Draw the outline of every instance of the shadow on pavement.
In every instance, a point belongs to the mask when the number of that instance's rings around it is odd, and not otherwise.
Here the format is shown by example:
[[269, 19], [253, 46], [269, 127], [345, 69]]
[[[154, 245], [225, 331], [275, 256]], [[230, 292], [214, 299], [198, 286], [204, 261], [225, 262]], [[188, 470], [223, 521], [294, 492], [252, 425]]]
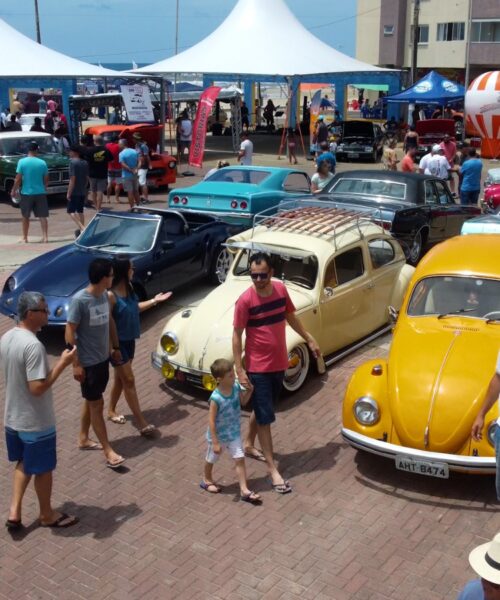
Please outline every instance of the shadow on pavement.
[[355, 460], [359, 475], [355, 476], [357, 481], [364, 486], [389, 496], [424, 505], [454, 509], [497, 513], [499, 508], [496, 499], [494, 476], [481, 476], [450, 472], [450, 479], [443, 479], [409, 474], [396, 469], [392, 460], [361, 452], [357, 452]]
[[161, 449], [170, 448], [176, 445], [179, 440], [179, 436], [175, 435], [167, 435], [163, 436], [159, 435], [155, 437], [147, 438], [138, 434], [123, 437], [113, 440], [113, 449], [127, 458], [131, 458], [139, 456], [154, 447]]
[[331, 469], [336, 465], [337, 459], [340, 449], [347, 445], [343, 443], [329, 442], [323, 446], [294, 452], [282, 455], [275, 453], [275, 457], [279, 465], [280, 472], [288, 479], [300, 475], [320, 471], [327, 471]]

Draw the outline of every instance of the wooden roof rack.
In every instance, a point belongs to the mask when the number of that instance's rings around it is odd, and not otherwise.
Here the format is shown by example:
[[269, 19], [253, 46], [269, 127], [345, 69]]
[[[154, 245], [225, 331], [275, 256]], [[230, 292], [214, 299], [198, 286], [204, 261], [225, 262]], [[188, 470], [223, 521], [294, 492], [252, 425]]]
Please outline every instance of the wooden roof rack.
[[279, 231], [331, 238], [335, 242], [336, 235], [352, 228], [357, 228], [361, 238], [362, 236], [361, 226], [368, 223], [381, 224], [381, 212], [377, 209], [366, 209], [356, 206], [343, 204], [339, 205], [333, 202], [309, 200], [293, 200], [279, 204], [277, 213], [269, 215], [273, 208], [254, 215], [254, 229], [258, 226], [264, 226], [274, 231]]

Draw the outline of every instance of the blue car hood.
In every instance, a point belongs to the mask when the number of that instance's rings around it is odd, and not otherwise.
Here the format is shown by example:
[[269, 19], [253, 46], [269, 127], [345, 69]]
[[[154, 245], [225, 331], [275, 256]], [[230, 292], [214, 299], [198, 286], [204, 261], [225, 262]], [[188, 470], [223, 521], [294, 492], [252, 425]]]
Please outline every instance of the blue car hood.
[[14, 274], [20, 288], [26, 290], [36, 290], [47, 296], [67, 297], [72, 295], [88, 283], [88, 267], [91, 261], [97, 256], [93, 253], [82, 250], [72, 244], [67, 246], [54, 250], [29, 262], [17, 270]]

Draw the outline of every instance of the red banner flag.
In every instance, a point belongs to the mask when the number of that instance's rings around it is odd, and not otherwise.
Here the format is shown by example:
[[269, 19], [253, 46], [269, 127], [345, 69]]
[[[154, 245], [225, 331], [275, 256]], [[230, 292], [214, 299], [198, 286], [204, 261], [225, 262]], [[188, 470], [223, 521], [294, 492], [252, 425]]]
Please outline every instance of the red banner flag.
[[207, 126], [208, 119], [212, 112], [213, 106], [221, 88], [216, 86], [206, 88], [201, 95], [193, 127], [192, 141], [189, 154], [189, 165], [202, 168], [202, 164], [205, 146]]

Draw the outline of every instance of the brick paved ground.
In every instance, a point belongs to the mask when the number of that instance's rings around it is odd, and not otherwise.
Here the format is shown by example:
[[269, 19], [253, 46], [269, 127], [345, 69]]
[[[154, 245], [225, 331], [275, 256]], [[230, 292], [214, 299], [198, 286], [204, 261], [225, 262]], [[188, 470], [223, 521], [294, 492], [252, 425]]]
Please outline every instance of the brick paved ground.
[[[120, 473], [106, 469], [100, 452], [80, 452], [76, 447], [80, 401], [77, 385], [66, 371], [54, 388], [58, 423], [59, 463], [55, 478], [54, 500], [57, 507], [78, 515], [82, 522], [69, 530], [53, 531], [36, 527], [36, 503], [33, 488], [27, 492], [23, 519], [28, 528], [14, 537], [0, 530], [0, 598], [47, 599], [185, 599], [312, 600], [453, 599], [472, 574], [466, 560], [471, 547], [490, 539], [500, 528], [492, 477], [452, 476], [448, 482], [398, 473], [389, 461], [357, 453], [343, 443], [339, 434], [342, 394], [353, 368], [367, 358], [387, 351], [388, 338], [348, 358], [321, 377], [311, 377], [300, 393], [282, 399], [274, 432], [276, 452], [284, 475], [291, 480], [295, 492], [285, 497], [271, 492], [262, 463], [247, 461], [251, 487], [263, 495], [264, 505], [258, 508], [237, 501], [237, 488], [230, 459], [223, 457], [216, 470], [225, 490], [217, 497], [199, 489], [208, 409], [205, 394], [188, 389], [167, 389], [149, 364], [149, 356], [171, 304], [145, 314], [135, 369], [145, 416], [159, 427], [160, 436], [153, 441], [140, 438], [130, 420], [123, 426], [110, 424], [108, 429], [116, 449], [127, 457], [127, 467]], [[12, 469], [6, 462], [3, 438], [0, 465], [1, 514], [7, 516]], [[211, 289], [201, 284], [195, 290], [175, 295], [176, 305], [195, 302]], [[62, 350], [62, 336], [44, 335], [52, 359]], [[64, 231], [64, 215], [61, 207], [54, 212], [54, 227]], [[0, 335], [12, 325], [6, 318], [0, 317]], [[1, 206], [0, 225], [11, 215], [8, 208]], [[1, 286], [8, 273], [0, 274]], [[5, 393], [0, 381], [0, 398]]]

